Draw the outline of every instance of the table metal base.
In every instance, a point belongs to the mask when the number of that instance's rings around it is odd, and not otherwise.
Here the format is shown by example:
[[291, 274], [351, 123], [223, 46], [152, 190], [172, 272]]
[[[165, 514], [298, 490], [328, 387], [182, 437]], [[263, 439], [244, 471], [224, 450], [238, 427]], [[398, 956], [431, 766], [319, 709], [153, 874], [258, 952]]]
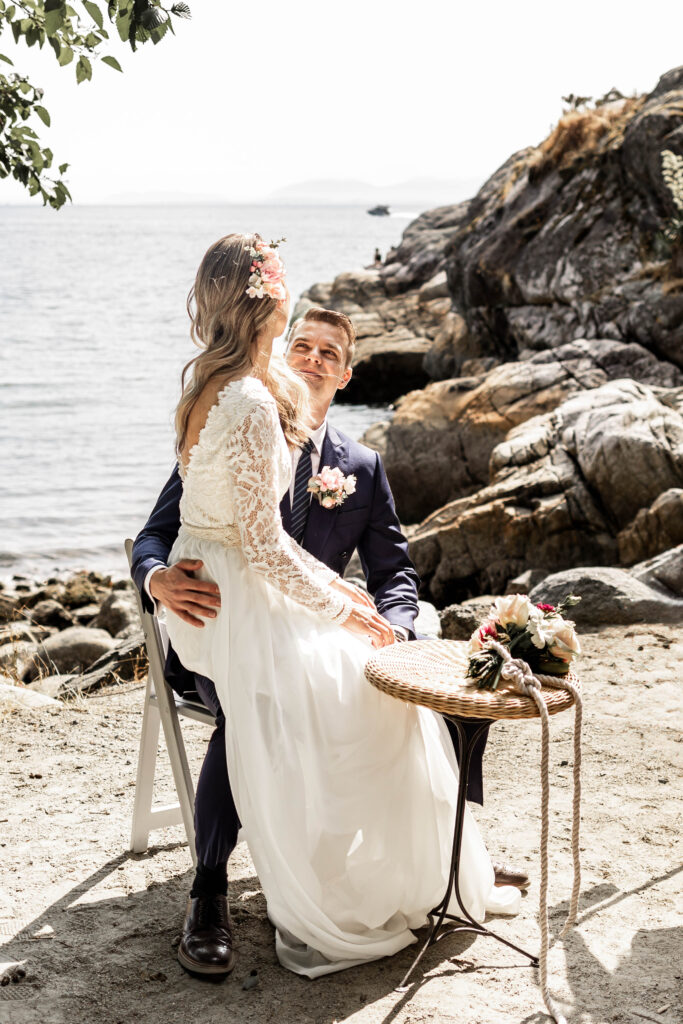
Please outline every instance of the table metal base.
[[[396, 991], [406, 991], [409, 979], [428, 948], [446, 935], [461, 932], [469, 932], [490, 937], [522, 954], [528, 958], [532, 967], [539, 967], [538, 957], [493, 932], [473, 919], [463, 905], [459, 887], [459, 873], [466, 803], [471, 757], [477, 742], [491, 722], [480, 720], [481, 724], [468, 736], [460, 719], [444, 715], [457, 728], [460, 754], [459, 783], [450, 872], [447, 888], [441, 903], [428, 914], [430, 925], [429, 933], [408, 971]], [[454, 894], [462, 916], [449, 913], [447, 909]]]

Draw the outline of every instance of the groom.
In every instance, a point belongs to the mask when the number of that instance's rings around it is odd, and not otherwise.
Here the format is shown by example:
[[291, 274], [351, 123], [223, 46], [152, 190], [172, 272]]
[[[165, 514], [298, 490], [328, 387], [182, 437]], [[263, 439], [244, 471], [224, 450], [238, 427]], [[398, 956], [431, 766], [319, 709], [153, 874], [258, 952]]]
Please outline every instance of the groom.
[[[381, 615], [391, 624], [398, 640], [415, 640], [414, 622], [418, 612], [417, 594], [418, 578], [409, 557], [407, 542], [401, 532], [388, 483], [378, 454], [337, 431], [326, 419], [335, 393], [349, 384], [356, 332], [348, 317], [335, 311], [313, 307], [291, 327], [286, 357], [289, 365], [308, 383], [314, 425], [310, 447], [293, 451], [292, 485], [280, 504], [284, 528], [310, 552], [342, 576], [354, 550], [358, 550], [369, 591]], [[171, 649], [166, 667], [166, 679], [179, 692], [196, 689], [202, 700], [216, 715], [216, 729], [212, 735], [197, 785], [195, 808], [196, 845], [198, 862], [178, 955], [181, 964], [199, 974], [227, 974], [233, 967], [232, 937], [227, 907], [227, 861], [236, 843], [239, 821], [230, 790], [225, 753], [225, 720], [212, 681], [187, 672]], [[153, 609], [157, 601], [200, 629], [204, 618], [214, 617], [222, 599], [216, 585], [196, 579], [193, 574], [203, 563], [183, 561], [167, 568], [168, 557], [180, 526], [179, 502], [183, 488], [176, 468], [160, 496], [148, 522], [134, 542], [132, 574], [147, 607]], [[295, 485], [325, 467], [338, 467], [344, 475], [356, 475], [356, 490], [339, 508], [326, 509]], [[482, 803], [481, 759], [484, 743], [477, 748], [471, 768], [469, 798]], [[496, 879], [511, 884], [510, 873]], [[522, 875], [511, 883], [525, 882]]]

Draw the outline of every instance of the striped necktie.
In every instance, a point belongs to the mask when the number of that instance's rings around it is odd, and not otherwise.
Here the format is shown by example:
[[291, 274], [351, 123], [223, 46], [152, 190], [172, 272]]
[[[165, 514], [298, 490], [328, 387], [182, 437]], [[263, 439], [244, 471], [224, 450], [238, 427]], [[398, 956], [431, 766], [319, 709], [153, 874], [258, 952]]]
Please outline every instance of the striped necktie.
[[301, 453], [296, 470], [292, 500], [291, 517], [291, 535], [297, 543], [301, 543], [304, 533], [310, 505], [311, 496], [307, 489], [309, 481], [312, 475], [312, 467], [311, 452], [314, 447], [313, 440], [309, 438], [302, 447]]

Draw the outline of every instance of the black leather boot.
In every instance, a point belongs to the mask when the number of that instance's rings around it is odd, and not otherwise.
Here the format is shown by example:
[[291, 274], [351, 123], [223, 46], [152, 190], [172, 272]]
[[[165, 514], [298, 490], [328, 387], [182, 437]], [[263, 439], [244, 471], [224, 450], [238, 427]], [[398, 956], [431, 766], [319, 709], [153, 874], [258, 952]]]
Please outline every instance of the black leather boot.
[[181, 940], [178, 950], [178, 958], [183, 967], [194, 973], [216, 975], [229, 973], [234, 968], [234, 961], [232, 925], [226, 895], [214, 894], [189, 899]]

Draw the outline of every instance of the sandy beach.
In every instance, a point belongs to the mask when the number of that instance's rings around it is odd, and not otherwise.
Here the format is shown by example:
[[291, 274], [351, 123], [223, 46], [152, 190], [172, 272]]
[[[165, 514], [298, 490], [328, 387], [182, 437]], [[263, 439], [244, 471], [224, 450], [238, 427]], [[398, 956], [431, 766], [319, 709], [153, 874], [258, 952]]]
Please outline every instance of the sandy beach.
[[[2, 782], [1, 840], [4, 888], [0, 895], [0, 962], [22, 962], [26, 977], [0, 986], [0, 1024], [113, 1024], [117, 1022], [202, 1020], [206, 1024], [254, 1024], [270, 1019], [293, 1024], [384, 1024], [536, 1022], [547, 1020], [534, 972], [516, 954], [483, 938], [452, 935], [427, 953], [424, 978], [403, 995], [393, 991], [414, 954], [412, 949], [388, 959], [312, 982], [287, 973], [278, 965], [264, 899], [245, 844], [239, 845], [230, 865], [230, 902], [236, 928], [237, 966], [226, 982], [212, 983], [188, 977], [176, 960], [175, 947], [193, 872], [181, 827], [156, 832], [145, 855], [127, 853], [144, 689], [137, 681], [43, 710], [4, 711], [1, 725], [3, 761], [9, 765]], [[681, 858], [680, 853], [680, 670], [683, 642], [675, 625], [614, 626], [581, 636], [585, 652], [578, 666], [585, 692], [582, 849], [583, 879], [579, 926], [564, 943], [554, 943], [550, 956], [551, 991], [571, 1022], [675, 1022], [681, 1020], [683, 953], [680, 925]], [[493, 856], [526, 866], [533, 880], [518, 918], [493, 922], [497, 930], [533, 950], [538, 947], [539, 723], [514, 721], [493, 727], [485, 764], [486, 805], [475, 812]], [[571, 713], [552, 720], [550, 888], [551, 930], [559, 932], [570, 891]], [[195, 778], [210, 732], [190, 722], [184, 732]], [[170, 771], [162, 753], [158, 771], [158, 798], [173, 799]]]

